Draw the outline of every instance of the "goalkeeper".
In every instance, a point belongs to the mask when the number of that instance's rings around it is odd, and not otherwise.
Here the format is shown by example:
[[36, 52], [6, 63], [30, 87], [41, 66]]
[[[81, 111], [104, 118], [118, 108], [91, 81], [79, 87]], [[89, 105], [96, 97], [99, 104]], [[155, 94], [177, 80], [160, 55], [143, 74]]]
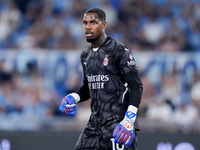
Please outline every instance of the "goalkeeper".
[[133, 57], [130, 50], [123, 44], [116, 40], [106, 35], [105, 31], [106, 23], [106, 16], [104, 11], [98, 8], [91, 8], [85, 12], [83, 19], [83, 27], [85, 32], [86, 40], [91, 44], [81, 53], [81, 61], [84, 76], [83, 83], [79, 90], [64, 97], [60, 107], [60, 111], [64, 111], [67, 115], [74, 115], [76, 110], [76, 104], [87, 100], [91, 98], [91, 115], [86, 127], [81, 134], [76, 145], [75, 150], [137, 150], [136, 133], [138, 129], [136, 118], [138, 109], [140, 103], [143, 90], [143, 86], [141, 81], [140, 76]]

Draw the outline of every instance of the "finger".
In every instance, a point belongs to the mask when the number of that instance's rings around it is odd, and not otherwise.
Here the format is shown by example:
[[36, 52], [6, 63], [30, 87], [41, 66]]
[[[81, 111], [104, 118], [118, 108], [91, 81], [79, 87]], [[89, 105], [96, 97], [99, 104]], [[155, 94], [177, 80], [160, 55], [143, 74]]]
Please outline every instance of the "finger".
[[74, 104], [72, 105], [65, 105], [64, 111], [66, 111], [71, 112], [76, 110], [76, 105]]
[[65, 107], [64, 112], [68, 112], [68, 113], [76, 111], [77, 110], [72, 109], [74, 110], [68, 109], [66, 109]]
[[73, 112], [71, 112], [70, 115], [75, 115], [75, 111]]
[[72, 103], [67, 96], [65, 98], [67, 102], [67, 104], [72, 104]]
[[75, 113], [75, 111], [71, 112], [64, 112], [68, 115], [74, 115]]
[[65, 108], [70, 109], [75, 109], [76, 108], [76, 104], [70, 104], [72, 105], [67, 104], [66, 106], [65, 104]]
[[72, 104], [72, 100], [71, 102], [69, 98], [67, 97], [69, 96], [66, 96], [62, 99], [62, 103], [66, 104], [64, 105], [68, 104]]
[[124, 144], [127, 140], [128, 135], [126, 134], [125, 134], [122, 141], [121, 140], [120, 144]]
[[124, 133], [121, 133], [120, 137], [119, 137], [118, 142], [119, 144], [123, 144], [122, 143], [124, 140]]
[[67, 105], [67, 103], [66, 98], [63, 98], [62, 101], [60, 108], [59, 106], [59, 111], [62, 111], [60, 112], [64, 111], [65, 105]]
[[134, 139], [130, 136], [129, 136], [125, 144], [128, 146], [130, 146], [133, 140]]
[[64, 111], [65, 105], [66, 104], [62, 103], [59, 108], [59, 112], [60, 110], [61, 112]]
[[115, 143], [119, 143], [119, 138], [120, 140], [121, 134], [123, 132], [118, 132], [116, 136], [114, 141]]
[[66, 104], [65, 105], [67, 104], [67, 100], [65, 96], [62, 100], [62, 104]]
[[113, 137], [116, 137], [118, 132], [119, 132], [120, 128], [121, 128], [119, 123], [115, 128], [113, 132]]
[[74, 104], [75, 102], [75, 100], [73, 96], [69, 95], [65, 97], [67, 102], [67, 104]]

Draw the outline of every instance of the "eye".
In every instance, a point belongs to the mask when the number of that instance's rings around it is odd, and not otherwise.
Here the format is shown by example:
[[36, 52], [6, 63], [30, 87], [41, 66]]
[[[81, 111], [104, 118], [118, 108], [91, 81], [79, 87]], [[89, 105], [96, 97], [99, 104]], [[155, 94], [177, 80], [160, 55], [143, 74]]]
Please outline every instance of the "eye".
[[96, 21], [91, 21], [91, 24], [97, 24]]
[[83, 25], [86, 25], [88, 23], [85, 21], [83, 21]]

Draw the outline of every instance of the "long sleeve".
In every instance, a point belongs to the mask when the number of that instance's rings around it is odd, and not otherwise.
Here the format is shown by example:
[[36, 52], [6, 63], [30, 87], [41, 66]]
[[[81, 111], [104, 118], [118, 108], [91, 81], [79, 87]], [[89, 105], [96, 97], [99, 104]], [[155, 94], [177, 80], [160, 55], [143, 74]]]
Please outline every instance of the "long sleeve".
[[139, 72], [136, 66], [135, 61], [131, 53], [131, 51], [126, 48], [121, 46], [117, 57], [118, 67], [121, 73], [124, 80], [124, 82], [128, 83], [129, 97], [129, 105], [132, 105], [138, 108], [141, 101], [141, 99], [143, 91], [143, 87]]
[[81, 55], [81, 62], [83, 70], [83, 77], [84, 75], [83, 80], [83, 84], [77, 92], [77, 93], [80, 97], [80, 101], [79, 102], [85, 101], [89, 99], [90, 97], [89, 89], [88, 84], [87, 78], [84, 71], [85, 69], [85, 61], [83, 60], [85, 57], [86, 53], [83, 52]]
[[77, 93], [80, 97], [80, 101], [79, 102], [85, 101], [89, 99], [90, 97], [89, 89], [87, 80], [85, 76], [84, 77], [83, 84], [77, 92]]

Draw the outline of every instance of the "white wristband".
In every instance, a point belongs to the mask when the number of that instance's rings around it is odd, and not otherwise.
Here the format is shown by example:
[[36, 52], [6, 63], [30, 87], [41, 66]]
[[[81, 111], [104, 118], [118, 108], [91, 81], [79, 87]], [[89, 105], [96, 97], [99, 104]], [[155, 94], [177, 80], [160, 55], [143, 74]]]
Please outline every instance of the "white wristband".
[[132, 105], [129, 105], [128, 108], [129, 109], [126, 111], [130, 111], [136, 114], [137, 114], [138, 108]]
[[135, 117], [134, 117], [130, 119], [134, 122], [136, 120], [136, 116], [138, 108], [134, 107], [136, 106], [130, 105], [129, 104], [127, 111], [127, 112], [130, 111], [135, 114]]
[[75, 99], [75, 103], [78, 103], [80, 100], [80, 96], [76, 93], [70, 93], [69, 95], [73, 96]]

